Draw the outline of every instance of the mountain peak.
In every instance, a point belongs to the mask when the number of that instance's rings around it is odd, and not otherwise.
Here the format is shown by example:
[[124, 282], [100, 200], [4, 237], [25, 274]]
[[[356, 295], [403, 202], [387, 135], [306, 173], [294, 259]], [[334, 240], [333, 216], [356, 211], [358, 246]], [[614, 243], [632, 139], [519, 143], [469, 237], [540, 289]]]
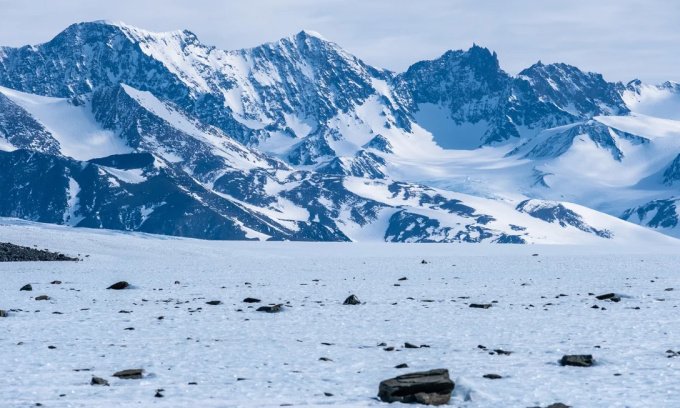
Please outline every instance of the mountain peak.
[[303, 29], [303, 30], [296, 34], [295, 37], [300, 38], [315, 38], [324, 41], [329, 42], [329, 40], [327, 39], [319, 33], [315, 31], [306, 29]]

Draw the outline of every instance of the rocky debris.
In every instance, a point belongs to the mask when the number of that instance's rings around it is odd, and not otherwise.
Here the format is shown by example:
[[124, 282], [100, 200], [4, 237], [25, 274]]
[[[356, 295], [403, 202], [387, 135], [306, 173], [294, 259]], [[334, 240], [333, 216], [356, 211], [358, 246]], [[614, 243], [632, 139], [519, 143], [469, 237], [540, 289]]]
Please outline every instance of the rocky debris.
[[99, 377], [93, 376], [91, 381], [91, 385], [96, 385], [109, 386], [109, 382], [108, 381], [104, 379]]
[[35, 298], [36, 301], [46, 300], [49, 300], [50, 298], [50, 297], [46, 295], [42, 295]]
[[[666, 353], [668, 358], [672, 358], [680, 356], [680, 352], [678, 352], [671, 350], [667, 350]], [[2, 312], [1, 310], [0, 312]], [[0, 315], [1, 317], [1, 313]]]
[[9, 243], [0, 243], [0, 262], [18, 262], [41, 261], [78, 261], [78, 258], [72, 258], [60, 253], [51, 252], [46, 250], [41, 250], [33, 248], [20, 246]]
[[117, 372], [112, 376], [122, 379], [141, 379], [142, 377], [142, 373], [145, 371], [142, 369], [127, 369], [129, 370], [125, 370]]
[[327, 397], [331, 397], [335, 395], [333, 394], [328, 392], [324, 392], [324, 395]]
[[615, 293], [609, 293], [597, 296], [596, 295], [596, 299], [600, 300], [604, 300], [609, 299], [616, 297]]
[[54, 280], [56, 281], [52, 281], [51, 284], [55, 285], [59, 285], [62, 284], [62, 281], [58, 280]]
[[163, 389], [160, 389], [156, 390], [156, 393], [154, 397], [156, 398], [160, 398], [165, 397], [160, 393], [166, 391]]
[[125, 289], [130, 286], [128, 282], [124, 281], [121, 281], [114, 284], [107, 288], [107, 289], [116, 290], [121, 290]]
[[4, 310], [0, 310], [0, 317], [7, 317], [7, 312]]
[[487, 374], [483, 375], [483, 378], [492, 379], [500, 379], [504, 378], [500, 375], [496, 374]]
[[406, 281], [407, 279], [407, 277], [401, 277], [403, 278], [399, 278], [398, 281]]
[[675, 289], [671, 288], [666, 288], [665, 291], [672, 291]]
[[319, 358], [319, 361], [332, 362], [333, 360], [327, 357], [323, 357]]
[[356, 295], [352, 295], [345, 299], [345, 300], [343, 303], [343, 305], [358, 305], [361, 303], [359, 299]]
[[214, 301], [210, 301], [206, 302], [206, 304], [211, 305], [220, 305], [222, 302], [218, 300], [212, 300]]
[[23, 286], [20, 290], [21, 291], [31, 291], [33, 290], [31, 285], [29, 284], [27, 284]]
[[507, 351], [500, 349], [494, 349], [493, 351], [498, 355], [511, 355], [512, 353], [512, 351]]
[[405, 363], [401, 363], [403, 364], [400, 364], [394, 367], [397, 369], [401, 369], [410, 367]]
[[474, 304], [474, 303], [469, 305], [470, 308], [475, 308], [488, 309], [493, 305], [489, 304]]
[[563, 366], [589, 367], [592, 366], [594, 361], [592, 355], [564, 355], [559, 363]]
[[394, 402], [411, 403], [416, 402], [425, 405], [443, 405], [448, 403], [455, 385], [450, 379], [448, 370], [444, 369], [437, 369], [425, 372], [417, 372], [403, 375], [380, 382], [378, 397], [385, 402]]
[[387, 351], [394, 351], [395, 349], [395, 347], [391, 346], [385, 348], [382, 350]]
[[48, 345], [48, 349], [52, 349], [50, 350], [56, 349], [56, 346], [54, 346], [50, 345], [49, 347]]
[[545, 408], [571, 408], [571, 406], [568, 406], [562, 403], [555, 403]]
[[260, 299], [248, 297], [243, 300], [244, 303], [260, 303], [261, 301]]
[[263, 306], [259, 307], [256, 311], [261, 312], [273, 313], [281, 311], [282, 304], [276, 304], [278, 305], [268, 306]]
[[405, 342], [404, 347], [408, 349], [416, 349], [421, 347], [408, 342]]
[[423, 260], [422, 259], [421, 264], [427, 264], [429, 263], [425, 260]]
[[175, 281], [174, 283], [175, 285], [179, 285], [180, 283], [180, 281]]
[[613, 297], [609, 299], [610, 301], [615, 302], [620, 302], [621, 300], [621, 298], [619, 297]]

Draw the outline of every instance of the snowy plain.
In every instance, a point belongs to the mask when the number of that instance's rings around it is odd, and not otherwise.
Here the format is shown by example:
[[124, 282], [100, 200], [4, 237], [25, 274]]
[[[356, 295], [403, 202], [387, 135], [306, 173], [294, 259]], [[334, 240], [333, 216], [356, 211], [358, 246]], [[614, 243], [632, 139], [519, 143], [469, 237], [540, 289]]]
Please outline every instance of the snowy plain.
[[[376, 399], [379, 381], [409, 372], [447, 367], [456, 385], [449, 405], [460, 407], [544, 407], [558, 401], [574, 407], [680, 407], [679, 358], [668, 358], [667, 350], [680, 351], [680, 291], [678, 246], [608, 246], [548, 245], [217, 242], [53, 226], [0, 218], [0, 240], [82, 256], [82, 262], [0, 264], [0, 309], [13, 311], [0, 320], [1, 407], [129, 407], [149, 406], [188, 407], [363, 406], [388, 406]], [[590, 368], [561, 367], [558, 362], [563, 354], [593, 354], [596, 364]], [[122, 380], [112, 377], [114, 372], [134, 368], [145, 369], [143, 380]], [[283, 312], [270, 314], [255, 311], [257, 305], [284, 303]], [[622, 302], [597, 301], [592, 294], [619, 293]], [[121, 279], [133, 286], [120, 292], [105, 289]], [[355, 293], [363, 303], [354, 307], [341, 304], [343, 299]], [[109, 380], [110, 387], [89, 385], [93, 375]], [[493, 303], [489, 310], [469, 308], [469, 303]], [[403, 343], [428, 344], [429, 348], [405, 349]], [[242, 303], [247, 296], [262, 299], [261, 304]], [[488, 354], [493, 349], [512, 351], [511, 355]], [[481, 376], [492, 373], [504, 378], [492, 381]], [[33, 292], [18, 291], [30, 282]], [[49, 301], [33, 300], [40, 295], [50, 295]], [[211, 300], [222, 300], [221, 306], [206, 305]], [[397, 349], [385, 352], [379, 342]], [[157, 389], [162, 389], [163, 398], [154, 398]], [[406, 362], [408, 369], [394, 368]]]

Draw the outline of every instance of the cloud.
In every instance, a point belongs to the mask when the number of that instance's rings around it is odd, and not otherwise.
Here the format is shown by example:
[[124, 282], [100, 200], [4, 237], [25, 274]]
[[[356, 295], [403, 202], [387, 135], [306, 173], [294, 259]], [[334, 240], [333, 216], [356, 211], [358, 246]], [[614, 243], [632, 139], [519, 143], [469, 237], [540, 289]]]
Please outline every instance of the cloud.
[[75, 22], [104, 19], [120, 21], [154, 31], [188, 29], [196, 33], [204, 43], [227, 49], [250, 47], [291, 35], [304, 28], [318, 31], [372, 65], [400, 71], [419, 60], [436, 58], [448, 49], [466, 48], [475, 43], [497, 51], [504, 69], [513, 74], [537, 61], [570, 63], [583, 69], [603, 73], [607, 79], [625, 81], [638, 77], [651, 83], [680, 78], [680, 30], [676, 29], [680, 16], [680, 3], [675, 0], [656, 0], [652, 3], [639, 0], [572, 0], [565, 2], [550, 0], [418, 0], [252, 0], [248, 1], [186, 0], [0, 0], [0, 43], [13, 46], [45, 42], [67, 26]]

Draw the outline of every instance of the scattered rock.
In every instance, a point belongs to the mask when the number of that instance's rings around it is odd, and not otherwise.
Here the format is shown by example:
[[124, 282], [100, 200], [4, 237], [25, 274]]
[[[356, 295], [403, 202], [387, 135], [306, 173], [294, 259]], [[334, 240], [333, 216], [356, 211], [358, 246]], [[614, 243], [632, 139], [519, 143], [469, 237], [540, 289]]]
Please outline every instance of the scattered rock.
[[555, 403], [545, 408], [571, 408], [571, 406], [568, 406], [564, 404], [560, 403]]
[[109, 386], [109, 385], [108, 381], [104, 379], [99, 377], [93, 376], [91, 381], [91, 385], [96, 385]]
[[331, 397], [335, 395], [333, 394], [328, 392], [324, 392], [324, 395], [327, 397]]
[[471, 308], [475, 308], [488, 309], [493, 305], [489, 304], [470, 304], [469, 307]]
[[54, 280], [56, 281], [52, 281], [51, 284], [55, 285], [59, 285], [62, 284], [62, 281], [58, 280]]
[[125, 370], [117, 372], [112, 376], [122, 379], [141, 379], [142, 377], [142, 373], [145, 371], [142, 369], [127, 369], [129, 370]]
[[590, 367], [594, 363], [592, 355], [566, 355], [561, 358], [560, 365], [565, 366]]
[[161, 393], [161, 391], [165, 391], [161, 389], [159, 389], [158, 391], [157, 389], [155, 396], [153, 397], [157, 398], [161, 398], [164, 397]]
[[23, 286], [20, 290], [21, 291], [31, 291], [33, 290], [31, 285], [29, 284], [27, 284]]
[[425, 405], [441, 405], [446, 404], [450, 401], [451, 393], [455, 386], [454, 382], [450, 379], [448, 370], [444, 369], [437, 369], [425, 372], [417, 372], [403, 375], [380, 382], [378, 397], [385, 402], [394, 402], [411, 403], [416, 402]]
[[497, 374], [486, 374], [482, 376], [484, 377], [482, 378], [493, 379], [502, 379], [502, 376]]
[[407, 277], [403, 277], [398, 279], [400, 281], [406, 281], [407, 279]]
[[129, 283], [124, 281], [122, 281], [114, 284], [107, 288], [107, 289], [116, 290], [121, 290], [126, 289], [129, 285]]
[[596, 296], [596, 299], [601, 300], [611, 299], [612, 298], [616, 296], [614, 293], [607, 293], [602, 295]]
[[408, 342], [407, 341], [404, 345], [405, 348], [410, 349], [415, 349], [419, 348], [419, 346], [412, 344]]
[[393, 351], [396, 349], [392, 346], [384, 348], [384, 351]]
[[352, 295], [345, 299], [345, 300], [343, 303], [343, 305], [358, 305], [361, 303], [359, 299], [356, 295]]
[[401, 369], [410, 367], [405, 363], [402, 364], [400, 364], [394, 367], [397, 369]]
[[621, 300], [621, 298], [619, 297], [614, 297], [610, 298], [610, 301], [615, 302], [620, 302]]
[[261, 301], [260, 299], [252, 298], [248, 297], [244, 299], [243, 302], [248, 303], [260, 303]]
[[49, 300], [50, 298], [50, 297], [46, 295], [42, 295], [35, 298], [36, 301], [46, 300]]
[[276, 304], [278, 305], [268, 306], [263, 306], [259, 307], [256, 311], [261, 312], [273, 313], [281, 311], [282, 304]]
[[218, 300], [212, 300], [214, 301], [210, 301], [206, 302], [206, 304], [211, 305], [220, 305], [222, 302]]
[[425, 260], [423, 260], [422, 259], [421, 264], [427, 264], [429, 263]]
[[175, 285], [179, 285], [180, 283], [180, 281], [175, 281], [174, 283]]
[[51, 345], [47, 347], [49, 348], [47, 349], [56, 349], [56, 347]]
[[672, 291], [675, 289], [671, 288], [666, 288], [665, 291]]
[[511, 355], [512, 353], [512, 351], [507, 351], [500, 349], [495, 349], [494, 352], [496, 352], [497, 355]]
[[325, 357], [322, 357], [318, 359], [321, 361], [332, 362], [333, 360], [329, 358]]

